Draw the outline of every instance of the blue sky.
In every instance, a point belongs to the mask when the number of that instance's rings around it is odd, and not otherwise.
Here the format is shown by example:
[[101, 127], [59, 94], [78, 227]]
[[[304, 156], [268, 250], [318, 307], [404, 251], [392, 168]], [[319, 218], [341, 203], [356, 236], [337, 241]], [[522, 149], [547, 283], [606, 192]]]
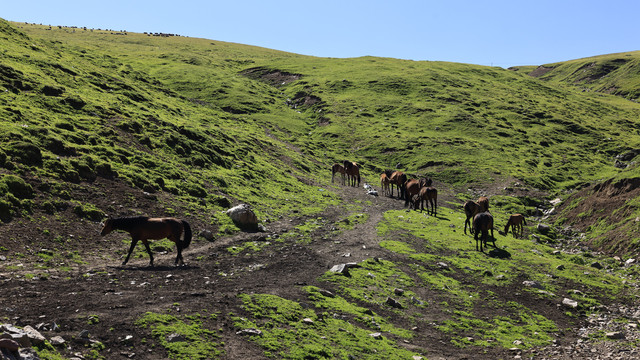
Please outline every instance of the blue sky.
[[195, 1], [185, 0], [128, 1], [112, 0], [91, 1], [61, 0], [34, 1], [0, 0], [0, 17], [6, 20], [141, 32], [162, 32], [258, 46], [301, 54], [324, 57], [356, 57], [369, 55], [414, 60], [448, 61], [492, 66], [537, 65], [611, 53], [640, 50], [640, 28], [636, 25], [640, 14], [640, 0], [594, 0], [476, 1], [446, 0], [442, 1], [394, 0], [326, 0], [322, 1], [258, 0]]

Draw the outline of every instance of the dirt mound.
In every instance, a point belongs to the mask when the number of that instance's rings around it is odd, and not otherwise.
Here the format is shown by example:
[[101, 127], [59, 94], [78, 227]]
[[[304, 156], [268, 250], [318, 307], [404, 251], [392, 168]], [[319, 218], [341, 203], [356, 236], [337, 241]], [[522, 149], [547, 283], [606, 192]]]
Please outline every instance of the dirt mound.
[[592, 226], [600, 224], [607, 226], [618, 224], [615, 228], [607, 232], [602, 236], [593, 240], [591, 245], [598, 250], [620, 255], [627, 254], [633, 251], [632, 246], [637, 233], [628, 231], [626, 220], [636, 208], [628, 204], [628, 200], [640, 196], [640, 177], [618, 180], [611, 179], [583, 189], [570, 197], [559, 209], [562, 216], [568, 219], [567, 223], [582, 232], [589, 232]]

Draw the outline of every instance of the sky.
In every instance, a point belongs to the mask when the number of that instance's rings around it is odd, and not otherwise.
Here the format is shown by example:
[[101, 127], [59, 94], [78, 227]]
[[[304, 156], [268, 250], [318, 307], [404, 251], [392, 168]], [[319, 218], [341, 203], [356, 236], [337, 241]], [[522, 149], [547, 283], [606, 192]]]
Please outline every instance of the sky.
[[314, 1], [296, 0], [154, 0], [99, 0], [0, 0], [0, 18], [12, 21], [142, 32], [161, 32], [257, 46], [311, 56], [343, 58], [366, 56], [374, 56], [421, 61], [443, 61], [492, 66], [540, 65], [605, 54], [640, 50], [640, 28], [636, 25], [640, 14], [640, 0], [536, 0], [532, 1], [516, 0], [507, 1], [477, 0], [318, 0]]

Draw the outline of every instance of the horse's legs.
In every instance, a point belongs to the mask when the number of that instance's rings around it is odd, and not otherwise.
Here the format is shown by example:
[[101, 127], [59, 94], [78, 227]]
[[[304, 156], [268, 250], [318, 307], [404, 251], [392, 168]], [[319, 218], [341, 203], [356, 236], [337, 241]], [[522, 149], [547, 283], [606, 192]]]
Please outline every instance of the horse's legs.
[[150, 259], [150, 266], [152, 267], [154, 266], [153, 261], [154, 260], [153, 257], [152, 252], [150, 248], [149, 242], [146, 239], [142, 240], [142, 241], [145, 246], [147, 252], [148, 252]]
[[177, 254], [174, 265], [178, 266], [177, 265], [179, 264], [184, 265], [184, 261], [182, 255], [182, 246], [178, 243], [180, 242], [176, 242], [177, 248]]
[[134, 237], [132, 237], [132, 239], [128, 253], [123, 262], [122, 265], [126, 265], [138, 241], [138, 239]]

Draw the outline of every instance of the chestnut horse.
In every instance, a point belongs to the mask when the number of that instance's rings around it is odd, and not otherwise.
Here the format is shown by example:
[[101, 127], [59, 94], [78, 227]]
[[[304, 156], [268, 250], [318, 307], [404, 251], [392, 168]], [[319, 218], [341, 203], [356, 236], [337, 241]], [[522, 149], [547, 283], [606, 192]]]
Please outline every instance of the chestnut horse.
[[380, 176], [381, 185], [383, 196], [388, 196], [389, 194], [390, 181], [386, 173], [384, 171]]
[[341, 175], [342, 183], [344, 186], [345, 182], [345, 170], [343, 166], [337, 163], [334, 163], [332, 167], [332, 184], [334, 181], [334, 176], [336, 173], [340, 173]]
[[[192, 238], [192, 234], [190, 226], [186, 221], [173, 218], [151, 218], [144, 216], [130, 217], [110, 218], [105, 221], [101, 234], [103, 236], [114, 230], [122, 230], [130, 233], [132, 240], [128, 253], [122, 265], [127, 263], [138, 241], [142, 241], [150, 258], [150, 266], [153, 266], [153, 256], [149, 244], [149, 240], [157, 240], [167, 238], [175, 243], [177, 248], [177, 253], [175, 265], [181, 264], [184, 265], [184, 261], [182, 255], [182, 250], [187, 248], [190, 244]], [[184, 239], [180, 241], [180, 237], [184, 231]]]
[[393, 185], [395, 184], [398, 190], [398, 198], [402, 199], [406, 199], [405, 192], [405, 184], [407, 181], [407, 175], [400, 171], [392, 171], [390, 178], [389, 176], [391, 187], [391, 196], [393, 196]]
[[524, 226], [522, 226], [527, 224], [525, 218], [522, 214], [512, 214], [508, 220], [504, 230], [505, 236], [508, 234], [509, 227], [511, 227], [514, 237], [518, 238], [524, 236]]
[[345, 160], [343, 163], [344, 168], [347, 179], [349, 186], [356, 186], [356, 182], [357, 180], [357, 185], [359, 188], [360, 184], [360, 180], [361, 182], [359, 168], [358, 163]]
[[495, 239], [493, 231], [493, 216], [488, 212], [481, 212], [475, 215], [473, 219], [474, 238], [476, 242], [476, 250], [478, 250], [478, 244], [479, 246], [479, 251], [483, 252], [483, 242], [485, 247], [488, 239], [488, 233], [491, 229], [491, 236], [494, 247], [495, 247]]
[[477, 202], [480, 206], [480, 212], [485, 212], [489, 210], [489, 199], [486, 197], [483, 196], [478, 198]]
[[420, 204], [421, 210], [424, 210], [424, 202], [428, 203], [427, 204], [427, 213], [429, 213], [429, 207], [431, 207], [431, 213], [435, 216], [437, 212], [437, 190], [433, 187], [429, 186], [425, 186], [420, 189], [418, 196], [420, 200]]

